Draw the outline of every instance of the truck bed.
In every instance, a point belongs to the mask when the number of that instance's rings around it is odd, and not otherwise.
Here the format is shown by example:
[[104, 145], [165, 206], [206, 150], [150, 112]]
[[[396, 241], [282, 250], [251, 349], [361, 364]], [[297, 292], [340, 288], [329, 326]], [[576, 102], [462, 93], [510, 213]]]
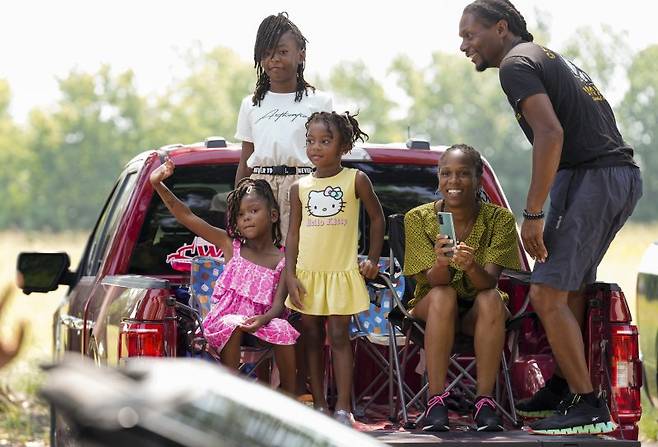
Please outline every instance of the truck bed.
[[[555, 436], [535, 435], [531, 434], [519, 428], [506, 424], [506, 430], [502, 432], [478, 432], [470, 428], [471, 418], [469, 414], [458, 414], [452, 411], [449, 412], [451, 430], [447, 432], [425, 432], [419, 429], [407, 430], [402, 429], [398, 424], [393, 424], [386, 416], [387, 406], [383, 405], [373, 404], [364, 417], [357, 419], [355, 428], [372, 436], [380, 442], [393, 446], [457, 446], [461, 447], [474, 445], [491, 444], [498, 446], [528, 447], [533, 446], [567, 446], [572, 447], [591, 446], [604, 447], [608, 446], [620, 447], [641, 446], [640, 442], [635, 440], [621, 440], [605, 435]], [[418, 413], [412, 410], [411, 422], [418, 417]]]
[[410, 446], [414, 447], [425, 446], [464, 446], [490, 444], [494, 444], [498, 447], [507, 446], [519, 447], [524, 446], [558, 446], [581, 447], [590, 446], [603, 447], [607, 446], [622, 447], [641, 446], [640, 442], [633, 440], [619, 440], [609, 437], [588, 435], [578, 436], [545, 436], [533, 435], [521, 430], [513, 430], [502, 432], [478, 432], [470, 430], [466, 427], [457, 427], [449, 432], [437, 433], [424, 432], [419, 430], [408, 431], [378, 430], [368, 433], [379, 441], [392, 446]]

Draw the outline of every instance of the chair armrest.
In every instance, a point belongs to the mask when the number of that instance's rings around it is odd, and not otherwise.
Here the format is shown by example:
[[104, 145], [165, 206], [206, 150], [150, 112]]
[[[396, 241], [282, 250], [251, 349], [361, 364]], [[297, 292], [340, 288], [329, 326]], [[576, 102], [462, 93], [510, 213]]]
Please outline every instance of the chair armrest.
[[533, 311], [528, 312], [524, 311], [520, 311], [505, 322], [506, 330], [515, 330], [519, 329], [522, 321], [527, 318], [531, 318], [537, 321], [538, 315]]
[[390, 307], [393, 309], [397, 308], [405, 317], [413, 320], [414, 318], [408, 311], [403, 304], [399, 295], [398, 295], [394, 285], [391, 282], [389, 274], [380, 272], [375, 280], [379, 283], [382, 284], [389, 289], [392, 293], [393, 305]]
[[503, 269], [502, 274], [503, 275], [512, 279], [513, 280], [526, 285], [530, 285], [531, 272], [527, 271], [522, 271], [507, 269]]

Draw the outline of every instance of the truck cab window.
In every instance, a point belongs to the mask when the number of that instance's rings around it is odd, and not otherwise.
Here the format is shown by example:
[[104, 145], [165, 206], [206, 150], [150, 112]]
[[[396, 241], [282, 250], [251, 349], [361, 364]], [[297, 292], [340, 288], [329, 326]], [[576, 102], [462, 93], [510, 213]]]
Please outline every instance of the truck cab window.
[[[382, 206], [385, 217], [393, 214], [404, 213], [417, 206], [437, 199], [436, 191], [437, 187], [437, 169], [435, 165], [424, 166], [420, 165], [379, 164], [365, 163], [346, 163], [346, 165], [359, 169], [368, 175]], [[367, 254], [368, 248], [369, 229], [365, 210], [361, 208], [359, 228], [359, 254]], [[382, 256], [388, 256], [389, 250], [386, 239], [382, 251]]]
[[[214, 246], [209, 246], [176, 221], [157, 194], [154, 194], [138, 239], [132, 254], [129, 267], [129, 273], [136, 274], [159, 275], [175, 274], [185, 269], [190, 258], [196, 255], [213, 255]], [[184, 167], [177, 167], [172, 177], [164, 181], [168, 188], [198, 216], [215, 226], [225, 229], [226, 221], [226, 197], [232, 189], [236, 166], [218, 165]]]
[[98, 220], [93, 234], [87, 247], [86, 252], [81, 263], [83, 276], [92, 276], [96, 275], [112, 239], [115, 233], [120, 220], [119, 218], [126, 207], [134, 188], [135, 183], [137, 176], [135, 171], [127, 173], [124, 177], [119, 179]]

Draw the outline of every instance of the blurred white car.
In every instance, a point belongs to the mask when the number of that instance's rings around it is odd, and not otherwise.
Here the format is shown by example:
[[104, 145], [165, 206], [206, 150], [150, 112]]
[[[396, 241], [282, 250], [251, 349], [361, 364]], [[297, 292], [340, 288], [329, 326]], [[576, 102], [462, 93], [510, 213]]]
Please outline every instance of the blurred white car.
[[385, 445], [369, 436], [349, 428], [322, 414], [265, 386], [244, 379], [217, 365], [195, 359], [172, 358], [168, 359], [141, 358], [128, 362], [125, 368], [98, 368], [92, 361], [69, 357], [66, 361], [53, 367], [49, 373], [41, 392], [67, 421], [73, 432], [71, 436], [83, 445], [106, 446], [196, 446], [200, 447], [223, 446], [339, 447], [372, 447]]
[[642, 258], [638, 271], [636, 297], [636, 307], [637, 322], [640, 333], [640, 345], [645, 373], [645, 390], [652, 395], [654, 402], [658, 397], [658, 382], [657, 363], [658, 341], [658, 299], [658, 240], [647, 248]]

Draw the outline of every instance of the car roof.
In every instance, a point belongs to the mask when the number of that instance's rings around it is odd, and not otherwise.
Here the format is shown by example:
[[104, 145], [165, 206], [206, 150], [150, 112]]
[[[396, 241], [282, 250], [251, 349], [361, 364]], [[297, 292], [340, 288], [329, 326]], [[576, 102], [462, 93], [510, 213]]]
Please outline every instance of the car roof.
[[[429, 149], [422, 149], [408, 148], [406, 143], [370, 143], [357, 145], [347, 154], [342, 159], [355, 162], [362, 161], [388, 164], [399, 163], [408, 163], [425, 165], [437, 163], [440, 156], [447, 147], [443, 145], [430, 146]], [[239, 163], [241, 144], [226, 142], [224, 147], [206, 147], [204, 142], [190, 144], [174, 144], [163, 146], [157, 149], [142, 152], [129, 161], [127, 164], [140, 163], [155, 152], [159, 153], [162, 157], [167, 156], [179, 165], [217, 163]]]
[[[239, 163], [242, 144], [226, 142], [222, 140], [222, 147], [207, 147], [205, 142], [190, 144], [177, 144], [164, 146], [158, 149], [143, 152], [134, 157], [126, 166], [127, 170], [140, 168], [149, 157], [158, 156], [162, 161], [166, 157], [171, 158], [177, 166], [195, 166], [224, 164], [233, 166]], [[448, 146], [440, 145], [431, 146], [425, 149], [409, 148], [406, 143], [368, 143], [355, 146], [351, 151], [342, 158], [347, 162], [356, 162], [371, 163], [381, 165], [398, 165], [437, 166], [439, 159]], [[482, 186], [492, 202], [511, 209], [496, 173], [483, 155], [484, 169], [482, 180]], [[527, 260], [524, 265], [527, 269]]]
[[[223, 147], [207, 147], [208, 142], [200, 142], [189, 144], [170, 144], [155, 150], [145, 151], [134, 157], [126, 166], [143, 164], [148, 157], [157, 154], [163, 159], [169, 156], [177, 166], [220, 164], [237, 164], [240, 158], [241, 144], [229, 142], [222, 140], [210, 140], [215, 143], [219, 142]], [[391, 164], [436, 166], [440, 157], [448, 146], [442, 145], [435, 145], [425, 149], [409, 148], [407, 143], [366, 143], [357, 145], [347, 154], [343, 155], [343, 160], [350, 162], [368, 162], [378, 164]], [[493, 169], [484, 156], [482, 156], [485, 167], [484, 181], [489, 179], [495, 184], [495, 188], [501, 192], [500, 183]], [[500, 201], [509, 209], [506, 198], [501, 194]]]

